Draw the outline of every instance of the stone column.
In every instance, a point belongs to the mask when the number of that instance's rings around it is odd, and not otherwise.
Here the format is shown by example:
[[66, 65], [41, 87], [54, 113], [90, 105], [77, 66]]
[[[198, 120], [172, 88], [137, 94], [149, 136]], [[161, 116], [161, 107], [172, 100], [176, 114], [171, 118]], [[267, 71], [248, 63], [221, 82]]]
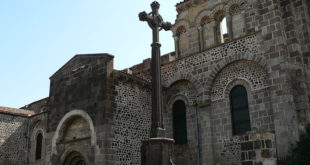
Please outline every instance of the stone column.
[[242, 31], [242, 36], [246, 34], [247, 33], [246, 28], [247, 30], [246, 25], [245, 12], [243, 9], [241, 12], [241, 17], [244, 25]]
[[179, 42], [179, 36], [175, 35], [173, 36], [174, 40], [175, 48], [176, 58], [179, 58], [180, 56]]
[[217, 23], [214, 21], [210, 23], [212, 24], [209, 26], [211, 26], [213, 30], [214, 40], [214, 45], [218, 45], [219, 43], [218, 32]]
[[227, 29], [228, 35], [230, 41], [233, 40], [233, 32], [232, 19], [232, 15], [227, 15], [229, 16], [226, 16]]
[[198, 29], [199, 41], [199, 51], [205, 50], [204, 49], [204, 33], [203, 26], [200, 26], [196, 29]]

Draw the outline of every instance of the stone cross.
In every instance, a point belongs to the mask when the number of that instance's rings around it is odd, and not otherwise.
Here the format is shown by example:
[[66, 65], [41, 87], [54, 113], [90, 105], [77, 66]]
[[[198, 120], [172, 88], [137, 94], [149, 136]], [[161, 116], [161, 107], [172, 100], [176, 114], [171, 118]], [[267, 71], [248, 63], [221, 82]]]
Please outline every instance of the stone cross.
[[159, 42], [159, 31], [163, 29], [167, 31], [171, 29], [172, 25], [168, 22], [164, 22], [162, 18], [159, 14], [158, 12], [160, 5], [158, 2], [155, 1], [151, 4], [152, 12], [148, 13], [144, 12], [139, 13], [139, 17], [140, 21], [146, 21], [152, 30], [153, 34], [153, 43], [151, 44], [152, 48], [151, 70], [152, 78], [152, 119], [151, 134], [151, 138], [161, 136], [163, 130], [162, 103], [162, 95], [161, 76], [160, 65], [161, 67], [160, 60], [160, 48], [161, 44]]

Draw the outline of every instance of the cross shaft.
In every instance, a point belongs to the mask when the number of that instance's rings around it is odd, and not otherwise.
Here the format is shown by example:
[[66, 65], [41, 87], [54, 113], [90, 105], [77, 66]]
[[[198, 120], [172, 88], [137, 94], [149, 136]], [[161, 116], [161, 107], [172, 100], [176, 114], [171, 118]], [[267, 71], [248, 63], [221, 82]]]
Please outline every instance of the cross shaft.
[[153, 11], [148, 14], [144, 12], [139, 13], [139, 17], [140, 21], [146, 21], [152, 30], [153, 36], [153, 43], [151, 44], [152, 50], [151, 68], [152, 80], [152, 119], [151, 134], [151, 138], [154, 137], [159, 137], [160, 131], [163, 130], [163, 126], [162, 105], [162, 95], [161, 76], [160, 65], [161, 67], [160, 60], [160, 49], [161, 45], [159, 42], [159, 31], [163, 29], [167, 31], [168, 30], [170, 30], [172, 25], [168, 22], [164, 22], [162, 18], [159, 14], [158, 12], [160, 5], [158, 2], [154, 1], [151, 5], [152, 10]]

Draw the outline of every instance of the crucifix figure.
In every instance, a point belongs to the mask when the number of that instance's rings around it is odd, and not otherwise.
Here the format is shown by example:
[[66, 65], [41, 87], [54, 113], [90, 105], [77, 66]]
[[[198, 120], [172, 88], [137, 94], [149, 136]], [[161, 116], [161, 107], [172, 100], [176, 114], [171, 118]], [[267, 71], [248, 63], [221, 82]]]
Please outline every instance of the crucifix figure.
[[158, 2], [155, 1], [151, 4], [152, 12], [148, 13], [144, 12], [139, 13], [139, 17], [140, 21], [146, 21], [152, 30], [153, 34], [153, 43], [151, 44], [152, 48], [151, 70], [152, 78], [152, 119], [151, 134], [151, 138], [157, 137], [161, 136], [163, 130], [162, 103], [162, 95], [161, 76], [160, 65], [161, 67], [160, 60], [160, 48], [161, 44], [159, 42], [159, 31], [163, 29], [167, 31], [171, 29], [172, 25], [170, 22], [164, 22], [162, 18], [159, 14], [158, 12], [160, 5]]

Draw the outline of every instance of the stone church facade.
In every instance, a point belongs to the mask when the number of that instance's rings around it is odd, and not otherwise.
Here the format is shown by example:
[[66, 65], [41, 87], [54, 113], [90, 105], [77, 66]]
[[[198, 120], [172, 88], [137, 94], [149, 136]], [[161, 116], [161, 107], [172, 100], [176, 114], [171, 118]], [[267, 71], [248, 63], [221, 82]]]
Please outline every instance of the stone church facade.
[[[179, 165], [278, 165], [288, 154], [292, 145], [297, 141], [304, 125], [310, 121], [309, 93], [310, 89], [310, 44], [309, 40], [310, 28], [310, 2], [306, 0], [185, 0], [176, 5], [178, 15], [172, 30], [175, 43], [175, 51], [162, 56], [163, 114], [166, 136], [175, 140], [174, 149], [174, 164]], [[78, 165], [88, 164], [120, 165], [141, 164], [141, 141], [149, 138], [151, 119], [150, 59], [146, 59], [142, 63], [121, 71], [113, 69], [113, 56], [109, 54], [84, 54], [75, 56], [50, 77], [50, 92], [48, 97], [25, 106], [19, 109], [0, 107], [0, 164], [15, 165], [59, 164]]]

